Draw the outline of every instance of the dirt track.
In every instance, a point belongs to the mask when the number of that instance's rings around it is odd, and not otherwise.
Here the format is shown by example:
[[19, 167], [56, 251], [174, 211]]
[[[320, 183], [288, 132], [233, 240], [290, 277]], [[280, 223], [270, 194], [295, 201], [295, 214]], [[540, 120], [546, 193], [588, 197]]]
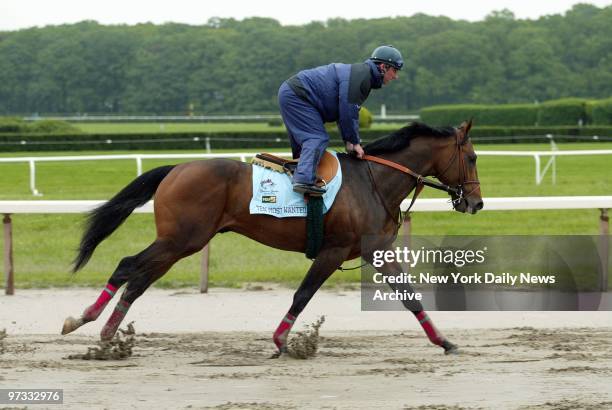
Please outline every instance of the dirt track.
[[[103, 323], [90, 324], [87, 333], [79, 331], [67, 336], [23, 332], [30, 328], [23, 323], [20, 331], [17, 319], [5, 326], [8, 308], [14, 309], [19, 301], [0, 297], [0, 328], [7, 327], [8, 335], [4, 342], [6, 350], [0, 357], [0, 386], [4, 388], [64, 388], [64, 408], [258, 408], [413, 408], [430, 409], [483, 408], [532, 408], [537, 409], [612, 408], [612, 325], [610, 312], [597, 313], [579, 312], [588, 327], [562, 327], [579, 321], [576, 315], [562, 312], [534, 313], [491, 312], [487, 315], [475, 312], [431, 312], [443, 324], [453, 317], [473, 319], [444, 332], [463, 349], [461, 355], [447, 356], [427, 342], [421, 331], [407, 321], [391, 326], [391, 330], [379, 330], [380, 323], [370, 322], [370, 327], [378, 330], [344, 329], [331, 319], [346, 316], [342, 308], [326, 306], [339, 298], [330, 292], [318, 301], [330, 319], [322, 327], [319, 354], [312, 360], [268, 359], [273, 350], [270, 340], [271, 330], [242, 332], [237, 331], [152, 333], [146, 322], [139, 329], [139, 313], [128, 318], [136, 321], [136, 343], [131, 357], [121, 361], [90, 361], [65, 359], [68, 355], [85, 352], [98, 338], [90, 332], [98, 331]], [[168, 301], [175, 317], [181, 318], [181, 309], [169, 294], [158, 293]], [[60, 306], [48, 311], [52, 317], [64, 314]], [[265, 310], [264, 316], [278, 316], [278, 312]], [[249, 291], [242, 297], [262, 297]], [[24, 320], [16, 310], [12, 316]], [[478, 329], [478, 323], [492, 326]], [[160, 326], [167, 318], [157, 318]], [[303, 322], [296, 325], [296, 331], [303, 327]], [[394, 317], [395, 312], [380, 312]], [[479, 315], [489, 319], [478, 322]], [[193, 295], [197, 302], [204, 296]], [[282, 291], [282, 299], [291, 293]], [[253, 312], [243, 312], [247, 319]], [[395, 330], [404, 325], [406, 330]]]

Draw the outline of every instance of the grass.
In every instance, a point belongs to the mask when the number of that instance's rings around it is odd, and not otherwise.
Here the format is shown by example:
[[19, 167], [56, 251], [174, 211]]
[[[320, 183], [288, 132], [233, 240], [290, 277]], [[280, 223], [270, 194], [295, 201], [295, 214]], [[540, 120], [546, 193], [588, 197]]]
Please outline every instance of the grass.
[[[86, 268], [75, 276], [68, 273], [82, 230], [83, 215], [20, 215], [13, 215], [14, 255], [16, 284], [17, 288], [59, 286], [102, 286], [122, 257], [139, 252], [155, 238], [155, 230], [152, 215], [132, 215], [124, 225], [100, 246]], [[477, 159], [484, 197], [572, 195], [610, 195], [612, 175], [609, 171], [609, 157], [603, 156], [559, 157], [557, 161], [557, 184], [552, 186], [549, 175], [539, 187], [534, 182], [533, 158], [481, 156]], [[455, 213], [417, 213], [412, 216], [413, 234], [425, 235], [562, 234], [597, 234], [599, 210], [568, 210], [564, 211], [491, 211], [472, 216]], [[301, 281], [311, 263], [301, 254], [283, 252], [263, 246], [237, 234], [227, 233], [215, 237], [211, 243], [210, 282], [212, 286], [238, 286], [248, 282], [277, 282], [293, 287]], [[136, 169], [134, 161], [113, 161], [41, 163], [37, 165], [37, 186], [44, 194], [43, 199], [108, 199], [135, 177]], [[0, 199], [36, 199], [29, 193], [29, 172], [27, 164], [0, 164]], [[197, 254], [179, 262], [156, 285], [164, 287], [198, 286], [201, 254]], [[481, 149], [548, 150], [545, 144], [513, 144], [476, 147]], [[359, 282], [359, 270], [334, 273], [328, 284]], [[572, 144], [561, 144], [560, 149], [610, 149], [612, 144]], [[174, 161], [146, 160], [143, 168], [148, 169]], [[444, 197], [441, 193], [427, 189], [423, 197]], [[43, 155], [74, 155], [74, 153], [46, 153]], [[357, 266], [359, 261], [350, 261], [345, 266]], [[2, 156], [34, 156], [29, 153]], [[104, 154], [99, 151], [80, 154]]]
[[[72, 124], [84, 132], [93, 134], [120, 133], [145, 133], [168, 132], [220, 132], [273, 131], [277, 132], [285, 129], [283, 125], [275, 126], [271, 126], [266, 123], [218, 123], [211, 122], [207, 123], [74, 123]], [[373, 129], [381, 129], [396, 130], [404, 124], [385, 123], [387, 124], [373, 124]]]
[[285, 128], [282, 126], [270, 126], [266, 123], [75, 123], [74, 125], [84, 132], [94, 134], [119, 133], [136, 133], [177, 132], [229, 132], [252, 131], [281, 131]]

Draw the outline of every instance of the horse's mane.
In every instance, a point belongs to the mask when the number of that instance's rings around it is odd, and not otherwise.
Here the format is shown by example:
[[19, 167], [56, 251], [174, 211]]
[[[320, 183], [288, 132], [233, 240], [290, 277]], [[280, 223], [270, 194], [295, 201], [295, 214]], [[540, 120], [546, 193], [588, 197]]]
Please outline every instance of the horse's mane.
[[374, 155], [379, 154], [398, 151], [410, 145], [410, 141], [414, 138], [419, 136], [428, 137], [444, 138], [455, 135], [455, 127], [439, 127], [441, 128], [432, 127], [420, 122], [414, 122], [409, 125], [400, 129], [389, 135], [378, 139], [364, 146], [364, 150], [366, 154]]

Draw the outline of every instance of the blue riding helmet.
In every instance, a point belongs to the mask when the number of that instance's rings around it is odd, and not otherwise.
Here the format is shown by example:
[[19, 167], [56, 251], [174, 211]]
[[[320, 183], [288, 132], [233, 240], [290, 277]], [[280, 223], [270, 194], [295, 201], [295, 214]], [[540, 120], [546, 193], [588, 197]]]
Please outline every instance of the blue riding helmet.
[[401, 70], [404, 64], [403, 59], [401, 53], [397, 49], [390, 45], [384, 45], [376, 48], [371, 55], [370, 59], [376, 63], [382, 63], [387, 64], [393, 67], [397, 70]]

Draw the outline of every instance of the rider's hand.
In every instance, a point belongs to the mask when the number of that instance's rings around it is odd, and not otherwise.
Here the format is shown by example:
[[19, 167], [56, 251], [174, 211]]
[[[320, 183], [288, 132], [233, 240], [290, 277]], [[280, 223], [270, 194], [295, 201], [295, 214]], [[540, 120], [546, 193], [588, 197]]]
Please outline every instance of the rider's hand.
[[363, 159], [363, 157], [365, 154], [363, 149], [361, 145], [359, 144], [354, 144], [353, 146], [354, 152], [355, 150], [356, 155], [359, 159]]
[[347, 141], [345, 144], [346, 151], [351, 155], [353, 155], [360, 159], [362, 159], [364, 154], [364, 151], [360, 144], [353, 144]]
[[354, 152], [354, 145], [351, 143], [347, 141], [345, 143], [345, 149], [348, 154], [353, 154]]

